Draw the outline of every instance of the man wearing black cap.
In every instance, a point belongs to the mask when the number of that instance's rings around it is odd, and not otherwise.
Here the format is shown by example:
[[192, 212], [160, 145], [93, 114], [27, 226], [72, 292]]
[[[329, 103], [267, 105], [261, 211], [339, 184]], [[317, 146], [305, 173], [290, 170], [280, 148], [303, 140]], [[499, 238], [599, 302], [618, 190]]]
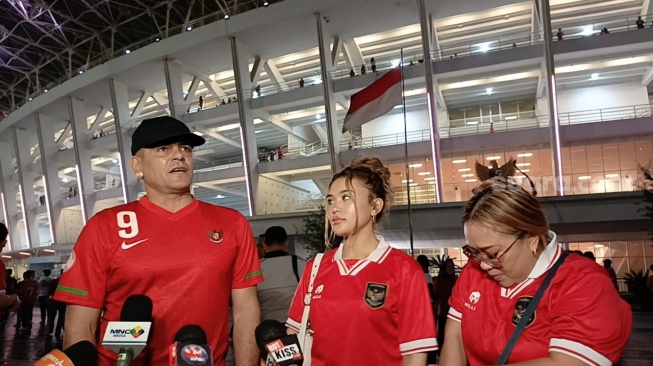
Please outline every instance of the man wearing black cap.
[[[100, 335], [104, 334], [108, 322], [119, 320], [122, 306], [126, 298], [133, 294], [145, 294], [153, 300], [153, 328], [146, 349], [132, 362], [132, 366], [168, 364], [168, 348], [178, 330], [188, 324], [199, 324], [205, 331], [214, 355], [214, 366], [223, 366], [229, 342], [228, 325], [229, 300], [232, 301], [234, 320], [234, 343], [238, 365], [256, 365], [257, 350], [253, 335], [260, 316], [256, 288], [262, 277], [253, 236], [247, 220], [237, 211], [195, 200], [190, 192], [193, 170], [192, 148], [206, 143], [203, 138], [191, 133], [187, 126], [174, 118], [165, 116], [143, 121], [133, 134], [131, 170], [145, 186], [146, 196], [137, 201], [102, 211], [89, 220], [79, 237], [59, 284], [55, 299], [69, 303], [65, 327], [64, 348], [83, 340], [95, 342], [96, 325], [102, 309], [106, 309], [102, 317]], [[116, 354], [99, 345], [99, 366], [107, 366], [116, 364]]]

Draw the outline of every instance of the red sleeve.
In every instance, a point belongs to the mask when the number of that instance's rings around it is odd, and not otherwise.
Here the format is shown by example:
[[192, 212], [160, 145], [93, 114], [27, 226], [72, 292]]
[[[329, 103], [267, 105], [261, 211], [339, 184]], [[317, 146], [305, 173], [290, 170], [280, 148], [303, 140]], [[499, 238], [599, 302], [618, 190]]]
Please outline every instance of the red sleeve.
[[294, 295], [289, 311], [288, 318], [286, 322], [286, 326], [296, 331], [299, 331], [304, 309], [304, 299], [307, 292], [314, 261], [314, 258], [307, 262], [301, 278]]
[[104, 303], [110, 256], [107, 252], [107, 243], [105, 239], [108, 234], [106, 224], [116, 219], [99, 213], [89, 220], [82, 230], [66, 264], [66, 268], [60, 280], [54, 296], [55, 300], [97, 309], [102, 309]]
[[249, 223], [243, 216], [239, 214], [239, 218], [240, 222], [235, 224], [241, 228], [238, 234], [238, 254], [237, 252], [232, 283], [232, 289], [240, 289], [254, 286], [263, 281], [263, 277], [258, 256], [255, 241]]
[[632, 327], [632, 312], [628, 304], [622, 300], [608, 277], [598, 272], [589, 273], [585, 272], [578, 275], [566, 277], [557, 293], [552, 293], [551, 303], [556, 305], [552, 308], [553, 318], [549, 351], [562, 353], [576, 358], [588, 364], [594, 365], [609, 366], [618, 361], [625, 348]]
[[452, 294], [449, 300], [450, 310], [449, 308], [448, 318], [460, 322], [462, 321], [462, 312], [465, 307], [465, 301], [467, 301], [471, 292], [469, 287], [472, 281], [470, 278], [476, 270], [473, 264], [468, 262], [463, 269], [453, 288]]
[[397, 303], [399, 332], [399, 346], [402, 356], [419, 353], [437, 350], [438, 348], [436, 337], [435, 322], [433, 315], [433, 309], [428, 289], [422, 269], [416, 263], [405, 263], [402, 269], [403, 275], [400, 283], [397, 284], [399, 288], [399, 298]]

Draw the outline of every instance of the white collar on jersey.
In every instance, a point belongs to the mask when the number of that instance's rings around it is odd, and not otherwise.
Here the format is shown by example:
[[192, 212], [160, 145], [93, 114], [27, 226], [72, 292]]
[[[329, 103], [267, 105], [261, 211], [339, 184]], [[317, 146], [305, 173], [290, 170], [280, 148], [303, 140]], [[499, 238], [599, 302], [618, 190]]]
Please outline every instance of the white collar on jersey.
[[532, 279], [537, 279], [538, 278], [548, 271], [549, 268], [553, 265], [560, 255], [562, 251], [561, 247], [557, 244], [557, 236], [555, 232], [549, 230], [548, 235], [551, 239], [545, 249], [540, 255], [534, 267], [528, 277]]
[[[382, 263], [385, 258], [387, 257], [389, 245], [384, 239], [382, 235], [375, 235], [379, 242], [375, 250], [370, 253], [364, 260], [378, 263]], [[338, 248], [333, 258], [333, 261], [342, 260], [342, 255], [344, 244], [341, 244]]]

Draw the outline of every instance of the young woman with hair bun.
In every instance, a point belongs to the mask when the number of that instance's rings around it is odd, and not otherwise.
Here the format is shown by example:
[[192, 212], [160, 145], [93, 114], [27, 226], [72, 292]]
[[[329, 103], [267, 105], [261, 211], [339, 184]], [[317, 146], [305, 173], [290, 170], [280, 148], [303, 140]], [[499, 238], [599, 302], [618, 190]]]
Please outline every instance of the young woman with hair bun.
[[[352, 162], [332, 178], [326, 199], [325, 211], [327, 231], [345, 239], [336, 250], [331, 250], [324, 255], [315, 278], [310, 304], [309, 328], [313, 335], [311, 358], [312, 366], [329, 365], [374, 365], [395, 366], [426, 365], [427, 352], [438, 349], [430, 297], [421, 267], [412, 257], [389, 246], [382, 236], [374, 234], [379, 222], [387, 217], [393, 196], [390, 186], [390, 172], [378, 158], [361, 158]], [[299, 331], [308, 287], [313, 259], [307, 265], [293, 300], [286, 325], [292, 330]]]

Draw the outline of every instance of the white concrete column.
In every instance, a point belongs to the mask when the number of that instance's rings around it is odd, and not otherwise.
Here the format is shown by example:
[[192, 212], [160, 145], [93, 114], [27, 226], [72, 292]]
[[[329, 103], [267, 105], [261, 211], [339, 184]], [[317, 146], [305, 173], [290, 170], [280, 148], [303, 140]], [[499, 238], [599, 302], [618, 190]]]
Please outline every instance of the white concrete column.
[[129, 163], [131, 156], [131, 139], [132, 131], [123, 127], [128, 124], [130, 117], [128, 90], [126, 86], [110, 77], [109, 81], [110, 85], [113, 109], [114, 121], [118, 146], [118, 158], [120, 166], [121, 180], [121, 186], [125, 203], [137, 200], [139, 191], [138, 186], [138, 182], [131, 170]]
[[0, 159], [0, 187], [1, 191], [0, 198], [3, 210], [4, 222], [9, 231], [8, 244], [5, 248], [5, 251], [10, 251], [21, 247], [20, 239], [17, 228], [19, 218], [17, 204], [17, 184], [12, 178], [14, 175], [14, 167], [12, 163], [13, 153], [11, 144], [0, 140], [0, 156], [7, 158]]
[[238, 107], [240, 119], [241, 142], [243, 155], [243, 164], [245, 172], [246, 182], [248, 193], [248, 200], [250, 212], [250, 216], [258, 214], [255, 198], [258, 194], [259, 177], [257, 172], [258, 156], [258, 151], [255, 132], [254, 119], [255, 118], [250, 105], [251, 101], [249, 97], [252, 89], [248, 59], [248, 55], [244, 52], [245, 48], [243, 44], [234, 37], [230, 37], [234, 75], [238, 99]]
[[61, 195], [60, 184], [58, 173], [60, 166], [57, 157], [58, 150], [54, 136], [54, 121], [47, 116], [35, 113], [35, 124], [37, 128], [42, 169], [46, 208], [47, 210], [51, 236], [53, 244], [62, 244], [66, 242], [65, 237], [65, 231], [63, 215], [63, 204]]
[[71, 124], [74, 142], [74, 148], [76, 163], [76, 170], [79, 200], [81, 208], [83, 224], [85, 224], [94, 212], [94, 195], [95, 191], [91, 159], [92, 159], [91, 152], [89, 148], [90, 135], [88, 131], [86, 116], [85, 105], [82, 100], [72, 97], [67, 97]]
[[32, 170], [33, 162], [33, 158], [30, 151], [31, 147], [36, 145], [37, 140], [35, 131], [26, 130], [22, 128], [13, 127], [11, 128], [14, 145], [19, 184], [19, 189], [23, 215], [25, 232], [27, 243], [26, 249], [40, 246], [40, 242], [38, 228], [36, 218], [36, 212], [37, 202], [35, 196], [34, 185], [35, 175]]
[[342, 133], [339, 126], [337, 112], [335, 104], [335, 97], [332, 85], [333, 81], [332, 77], [333, 65], [331, 58], [331, 52], [330, 41], [332, 37], [326, 31], [326, 22], [323, 16], [319, 13], [315, 13], [317, 24], [318, 42], [318, 46], [320, 57], [323, 91], [324, 95], [325, 111], [329, 149], [332, 162], [331, 167], [334, 174], [343, 168], [340, 159], [340, 142], [342, 138]]
[[175, 66], [176, 65], [166, 58], [163, 61], [164, 64], [165, 78], [168, 95], [170, 115], [177, 118], [185, 113], [186, 109], [184, 106], [183, 89], [181, 71]]

